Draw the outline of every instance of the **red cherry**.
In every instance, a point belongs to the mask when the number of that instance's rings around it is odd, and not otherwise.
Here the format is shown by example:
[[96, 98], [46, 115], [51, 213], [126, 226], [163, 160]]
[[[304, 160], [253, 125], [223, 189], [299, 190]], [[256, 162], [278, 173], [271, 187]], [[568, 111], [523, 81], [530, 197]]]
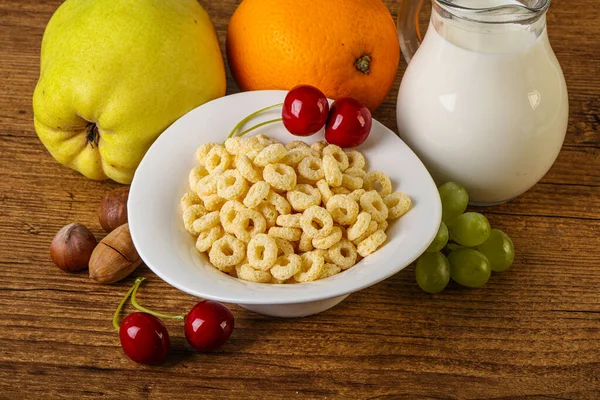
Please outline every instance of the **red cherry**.
[[122, 322], [119, 329], [120, 340], [123, 350], [128, 357], [134, 361], [143, 364], [154, 364], [163, 361], [169, 351], [170, 345], [170, 339], [166, 328], [160, 320], [152, 315], [144, 312], [138, 312], [128, 315]]
[[325, 125], [329, 110], [329, 105], [326, 97], [320, 90], [312, 86], [306, 85], [301, 85], [295, 87], [288, 92], [283, 103], [282, 114], [282, 119], [285, 127], [291, 134], [299, 136], [309, 136], [319, 131]]
[[207, 352], [215, 349], [221, 346], [227, 341], [231, 334], [234, 327], [234, 317], [232, 312], [225, 306], [215, 301], [205, 300], [196, 304], [185, 317], [184, 329], [186, 338], [190, 345], [196, 349]]
[[372, 124], [372, 117], [369, 109], [356, 100], [351, 98], [341, 98], [333, 102], [326, 125], [325, 138], [328, 143], [337, 145], [343, 148], [358, 146], [366, 140], [370, 132]]

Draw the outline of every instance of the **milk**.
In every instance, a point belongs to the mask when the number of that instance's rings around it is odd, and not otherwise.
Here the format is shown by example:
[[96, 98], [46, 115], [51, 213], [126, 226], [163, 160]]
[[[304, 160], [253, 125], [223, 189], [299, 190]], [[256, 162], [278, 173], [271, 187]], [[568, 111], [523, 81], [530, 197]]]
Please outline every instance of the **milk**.
[[532, 187], [549, 169], [557, 157], [565, 136], [568, 117], [568, 96], [563, 74], [549, 43], [544, 17], [529, 27], [513, 24], [498, 26], [442, 20], [435, 12], [423, 42], [411, 61], [403, 78], [398, 97], [397, 118], [400, 136], [420, 157], [438, 184], [448, 181], [455, 181], [465, 186], [473, 203], [493, 204], [510, 200]]

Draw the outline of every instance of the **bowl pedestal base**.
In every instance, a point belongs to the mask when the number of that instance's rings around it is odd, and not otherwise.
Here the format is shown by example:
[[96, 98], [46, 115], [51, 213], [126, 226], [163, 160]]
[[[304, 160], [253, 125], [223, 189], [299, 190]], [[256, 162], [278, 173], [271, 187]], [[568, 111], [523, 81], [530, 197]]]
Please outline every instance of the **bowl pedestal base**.
[[269, 316], [291, 318], [308, 316], [320, 313], [329, 309], [335, 306], [345, 299], [349, 295], [343, 295], [336, 297], [312, 302], [285, 304], [272, 304], [268, 305], [254, 304], [237, 304], [240, 306], [252, 312]]

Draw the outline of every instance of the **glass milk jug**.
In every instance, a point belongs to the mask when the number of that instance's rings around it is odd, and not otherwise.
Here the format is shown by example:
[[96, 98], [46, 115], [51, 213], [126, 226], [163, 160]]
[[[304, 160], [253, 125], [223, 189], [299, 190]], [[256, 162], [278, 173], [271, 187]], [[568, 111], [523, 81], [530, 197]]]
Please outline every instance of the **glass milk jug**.
[[568, 95], [563, 73], [548, 40], [545, 15], [551, 0], [434, 0], [430, 24], [421, 44], [416, 24], [422, 0], [400, 0], [398, 26], [402, 53], [409, 64], [400, 87], [397, 104], [397, 122], [400, 136], [420, 157], [438, 184], [453, 180], [467, 187], [472, 204], [489, 205], [507, 201], [527, 191], [548, 171], [558, 155], [566, 133], [568, 118]]

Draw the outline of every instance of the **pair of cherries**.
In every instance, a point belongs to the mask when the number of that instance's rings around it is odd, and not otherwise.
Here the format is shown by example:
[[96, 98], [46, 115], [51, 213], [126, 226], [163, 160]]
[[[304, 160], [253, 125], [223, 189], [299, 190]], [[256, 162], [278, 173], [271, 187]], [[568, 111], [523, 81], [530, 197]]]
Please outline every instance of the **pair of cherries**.
[[[170, 349], [170, 338], [164, 323], [157, 317], [184, 320], [184, 330], [187, 341], [195, 349], [206, 352], [214, 350], [222, 346], [229, 338], [234, 327], [234, 317], [232, 312], [225, 306], [217, 302], [206, 300], [197, 303], [185, 316], [181, 315], [172, 316], [159, 313], [146, 309], [138, 304], [135, 297], [138, 288], [145, 278], [137, 278], [133, 286], [122, 300], [115, 313], [113, 320], [113, 324], [119, 331], [120, 340], [123, 351], [133, 361], [144, 364], [156, 364], [164, 360]], [[141, 311], [130, 314], [119, 325], [118, 320], [121, 309], [126, 301], [131, 295], [131, 302], [135, 308]]]

